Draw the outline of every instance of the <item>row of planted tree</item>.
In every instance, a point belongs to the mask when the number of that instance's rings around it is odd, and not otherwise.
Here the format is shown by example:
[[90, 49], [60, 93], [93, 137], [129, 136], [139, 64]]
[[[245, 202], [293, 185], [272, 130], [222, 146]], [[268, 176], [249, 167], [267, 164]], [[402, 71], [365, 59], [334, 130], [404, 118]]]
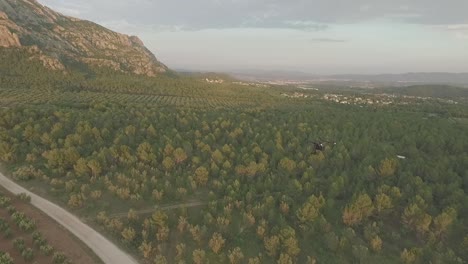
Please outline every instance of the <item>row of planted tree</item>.
[[[38, 253], [50, 258], [51, 263], [58, 264], [71, 263], [67, 257], [61, 252], [55, 250], [44, 237], [41, 231], [37, 230], [36, 221], [17, 209], [12, 203], [12, 199], [8, 196], [4, 195], [0, 192], [0, 209], [1, 215], [5, 215], [6, 211], [10, 215], [10, 219], [4, 217], [0, 217], [0, 230], [3, 240], [11, 241], [14, 248], [26, 262], [33, 262], [36, 258]], [[19, 263], [10, 255], [11, 252], [4, 252], [5, 249], [0, 249], [0, 263], [5, 264]], [[20, 194], [17, 199], [26, 202], [30, 202], [30, 197], [25, 194]]]

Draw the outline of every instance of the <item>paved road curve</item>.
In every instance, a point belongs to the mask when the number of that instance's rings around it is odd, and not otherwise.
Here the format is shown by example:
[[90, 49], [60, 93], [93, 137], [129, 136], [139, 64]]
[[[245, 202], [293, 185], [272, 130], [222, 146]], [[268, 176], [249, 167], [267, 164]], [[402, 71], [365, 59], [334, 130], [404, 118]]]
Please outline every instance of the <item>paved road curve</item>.
[[82, 222], [75, 216], [58, 206], [39, 196], [34, 194], [15, 183], [0, 173], [0, 184], [5, 188], [14, 194], [25, 193], [31, 196], [31, 204], [33, 205], [58, 222], [77, 237], [91, 249], [92, 249], [99, 258], [106, 264], [137, 264], [138, 262], [100, 234], [87, 225]]

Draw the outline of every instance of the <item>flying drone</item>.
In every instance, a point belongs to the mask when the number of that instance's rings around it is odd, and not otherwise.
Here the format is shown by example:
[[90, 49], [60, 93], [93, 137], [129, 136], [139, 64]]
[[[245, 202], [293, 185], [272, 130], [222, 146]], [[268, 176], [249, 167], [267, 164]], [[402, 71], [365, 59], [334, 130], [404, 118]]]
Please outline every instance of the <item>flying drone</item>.
[[319, 140], [321, 141], [312, 142], [315, 153], [323, 151], [325, 151], [326, 148], [328, 144], [332, 145], [336, 145], [336, 142], [334, 142]]

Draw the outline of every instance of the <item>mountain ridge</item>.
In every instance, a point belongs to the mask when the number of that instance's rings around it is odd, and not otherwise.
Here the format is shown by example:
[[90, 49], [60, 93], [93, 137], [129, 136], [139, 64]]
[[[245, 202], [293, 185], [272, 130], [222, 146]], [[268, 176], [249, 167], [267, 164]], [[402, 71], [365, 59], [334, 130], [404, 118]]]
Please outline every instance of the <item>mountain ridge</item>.
[[7, 48], [24, 48], [30, 50], [38, 56], [46, 67], [56, 70], [63, 70], [71, 65], [78, 64], [88, 67], [106, 67], [117, 71], [139, 75], [156, 76], [166, 72], [170, 69], [162, 63], [147, 49], [139, 38], [118, 33], [92, 22], [63, 15], [45, 6], [34, 0], [0, 0], [0, 47]]

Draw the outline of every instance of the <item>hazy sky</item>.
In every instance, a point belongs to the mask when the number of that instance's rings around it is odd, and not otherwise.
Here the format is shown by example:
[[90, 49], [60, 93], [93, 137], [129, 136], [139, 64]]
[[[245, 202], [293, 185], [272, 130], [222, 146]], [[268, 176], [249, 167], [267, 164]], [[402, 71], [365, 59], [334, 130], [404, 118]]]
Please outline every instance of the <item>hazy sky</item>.
[[319, 74], [342, 73], [394, 73], [415, 71], [435, 71], [468, 72], [468, 0], [38, 0], [43, 4], [65, 14], [93, 21], [122, 33], [139, 36], [158, 58], [172, 68], [196, 70], [220, 70], [253, 69], [302, 71]]

